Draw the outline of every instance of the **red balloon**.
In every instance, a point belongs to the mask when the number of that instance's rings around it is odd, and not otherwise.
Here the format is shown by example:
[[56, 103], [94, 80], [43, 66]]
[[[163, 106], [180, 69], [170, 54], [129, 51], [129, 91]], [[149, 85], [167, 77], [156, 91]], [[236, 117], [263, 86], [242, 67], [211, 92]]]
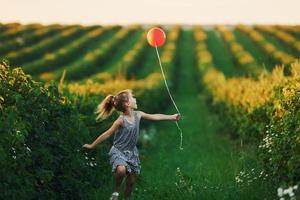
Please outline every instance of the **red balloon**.
[[161, 28], [155, 27], [153, 28], [152, 28], [148, 31], [147, 36], [147, 40], [149, 44], [153, 47], [158, 47], [163, 45], [165, 41], [166, 37], [165, 33], [164, 32]]

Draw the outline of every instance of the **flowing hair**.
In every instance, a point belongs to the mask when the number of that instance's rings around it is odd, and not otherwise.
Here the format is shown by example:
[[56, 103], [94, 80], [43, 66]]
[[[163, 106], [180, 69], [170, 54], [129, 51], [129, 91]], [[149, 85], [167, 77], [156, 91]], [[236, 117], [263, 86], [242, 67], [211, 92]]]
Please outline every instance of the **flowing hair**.
[[95, 114], [97, 114], [96, 121], [102, 121], [111, 115], [114, 110], [114, 109], [120, 112], [125, 112], [126, 110], [126, 108], [125, 103], [129, 101], [129, 97], [131, 93], [132, 96], [132, 91], [129, 89], [121, 91], [115, 96], [111, 95], [112, 94], [107, 95], [103, 101], [98, 105], [96, 109]]

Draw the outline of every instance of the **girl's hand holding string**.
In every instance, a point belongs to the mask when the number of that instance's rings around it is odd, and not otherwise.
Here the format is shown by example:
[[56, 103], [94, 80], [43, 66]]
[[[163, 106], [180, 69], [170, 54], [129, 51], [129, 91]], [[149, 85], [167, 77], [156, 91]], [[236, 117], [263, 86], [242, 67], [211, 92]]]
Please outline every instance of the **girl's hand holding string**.
[[172, 115], [174, 121], [179, 121], [181, 117], [180, 114], [176, 114]]

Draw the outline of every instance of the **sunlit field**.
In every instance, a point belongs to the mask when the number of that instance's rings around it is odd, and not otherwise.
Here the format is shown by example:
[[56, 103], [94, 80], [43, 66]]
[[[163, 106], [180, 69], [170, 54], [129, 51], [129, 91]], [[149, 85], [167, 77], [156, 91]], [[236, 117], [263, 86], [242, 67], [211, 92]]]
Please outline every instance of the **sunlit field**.
[[0, 162], [0, 199], [109, 199], [113, 189], [114, 180], [109, 161], [108, 153], [113, 141], [113, 136], [92, 150], [83, 149], [82, 144], [91, 142], [100, 134], [109, 128], [119, 113], [115, 113], [104, 121], [96, 122], [95, 107], [109, 94], [114, 94], [123, 89], [132, 89], [137, 99], [138, 109], [148, 113], [161, 113], [172, 114], [177, 113], [167, 93], [155, 49], [147, 43], [147, 31], [153, 27], [160, 27], [166, 32], [166, 41], [158, 50], [171, 92], [181, 112], [180, 126], [183, 133], [183, 150], [180, 150], [180, 135], [175, 123], [170, 121], [141, 121], [138, 145], [142, 167], [130, 199], [142, 200], [205, 199], [209, 200], [294, 199], [299, 198], [300, 164], [300, 26], [282, 25], [248, 25], [244, 24], [230, 25], [167, 25], [161, 24], [145, 25], [139, 24], [123, 26], [119, 25], [81, 25], [0, 23]]

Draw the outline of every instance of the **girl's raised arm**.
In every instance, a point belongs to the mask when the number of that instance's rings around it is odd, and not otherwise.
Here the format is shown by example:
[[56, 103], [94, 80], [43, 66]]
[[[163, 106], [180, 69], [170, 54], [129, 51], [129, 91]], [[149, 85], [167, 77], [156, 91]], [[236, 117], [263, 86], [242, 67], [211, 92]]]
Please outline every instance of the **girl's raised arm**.
[[161, 120], [165, 120], [178, 121], [180, 119], [180, 115], [178, 114], [169, 115], [161, 114], [150, 114], [140, 111], [139, 110], [141, 117], [141, 118], [149, 120], [153, 120], [156, 121]]
[[99, 136], [98, 137], [92, 144], [85, 144], [81, 147], [84, 147], [90, 149], [95, 148], [95, 146], [103, 141], [109, 137], [122, 125], [122, 121], [121, 118], [118, 118], [112, 125], [109, 129]]

